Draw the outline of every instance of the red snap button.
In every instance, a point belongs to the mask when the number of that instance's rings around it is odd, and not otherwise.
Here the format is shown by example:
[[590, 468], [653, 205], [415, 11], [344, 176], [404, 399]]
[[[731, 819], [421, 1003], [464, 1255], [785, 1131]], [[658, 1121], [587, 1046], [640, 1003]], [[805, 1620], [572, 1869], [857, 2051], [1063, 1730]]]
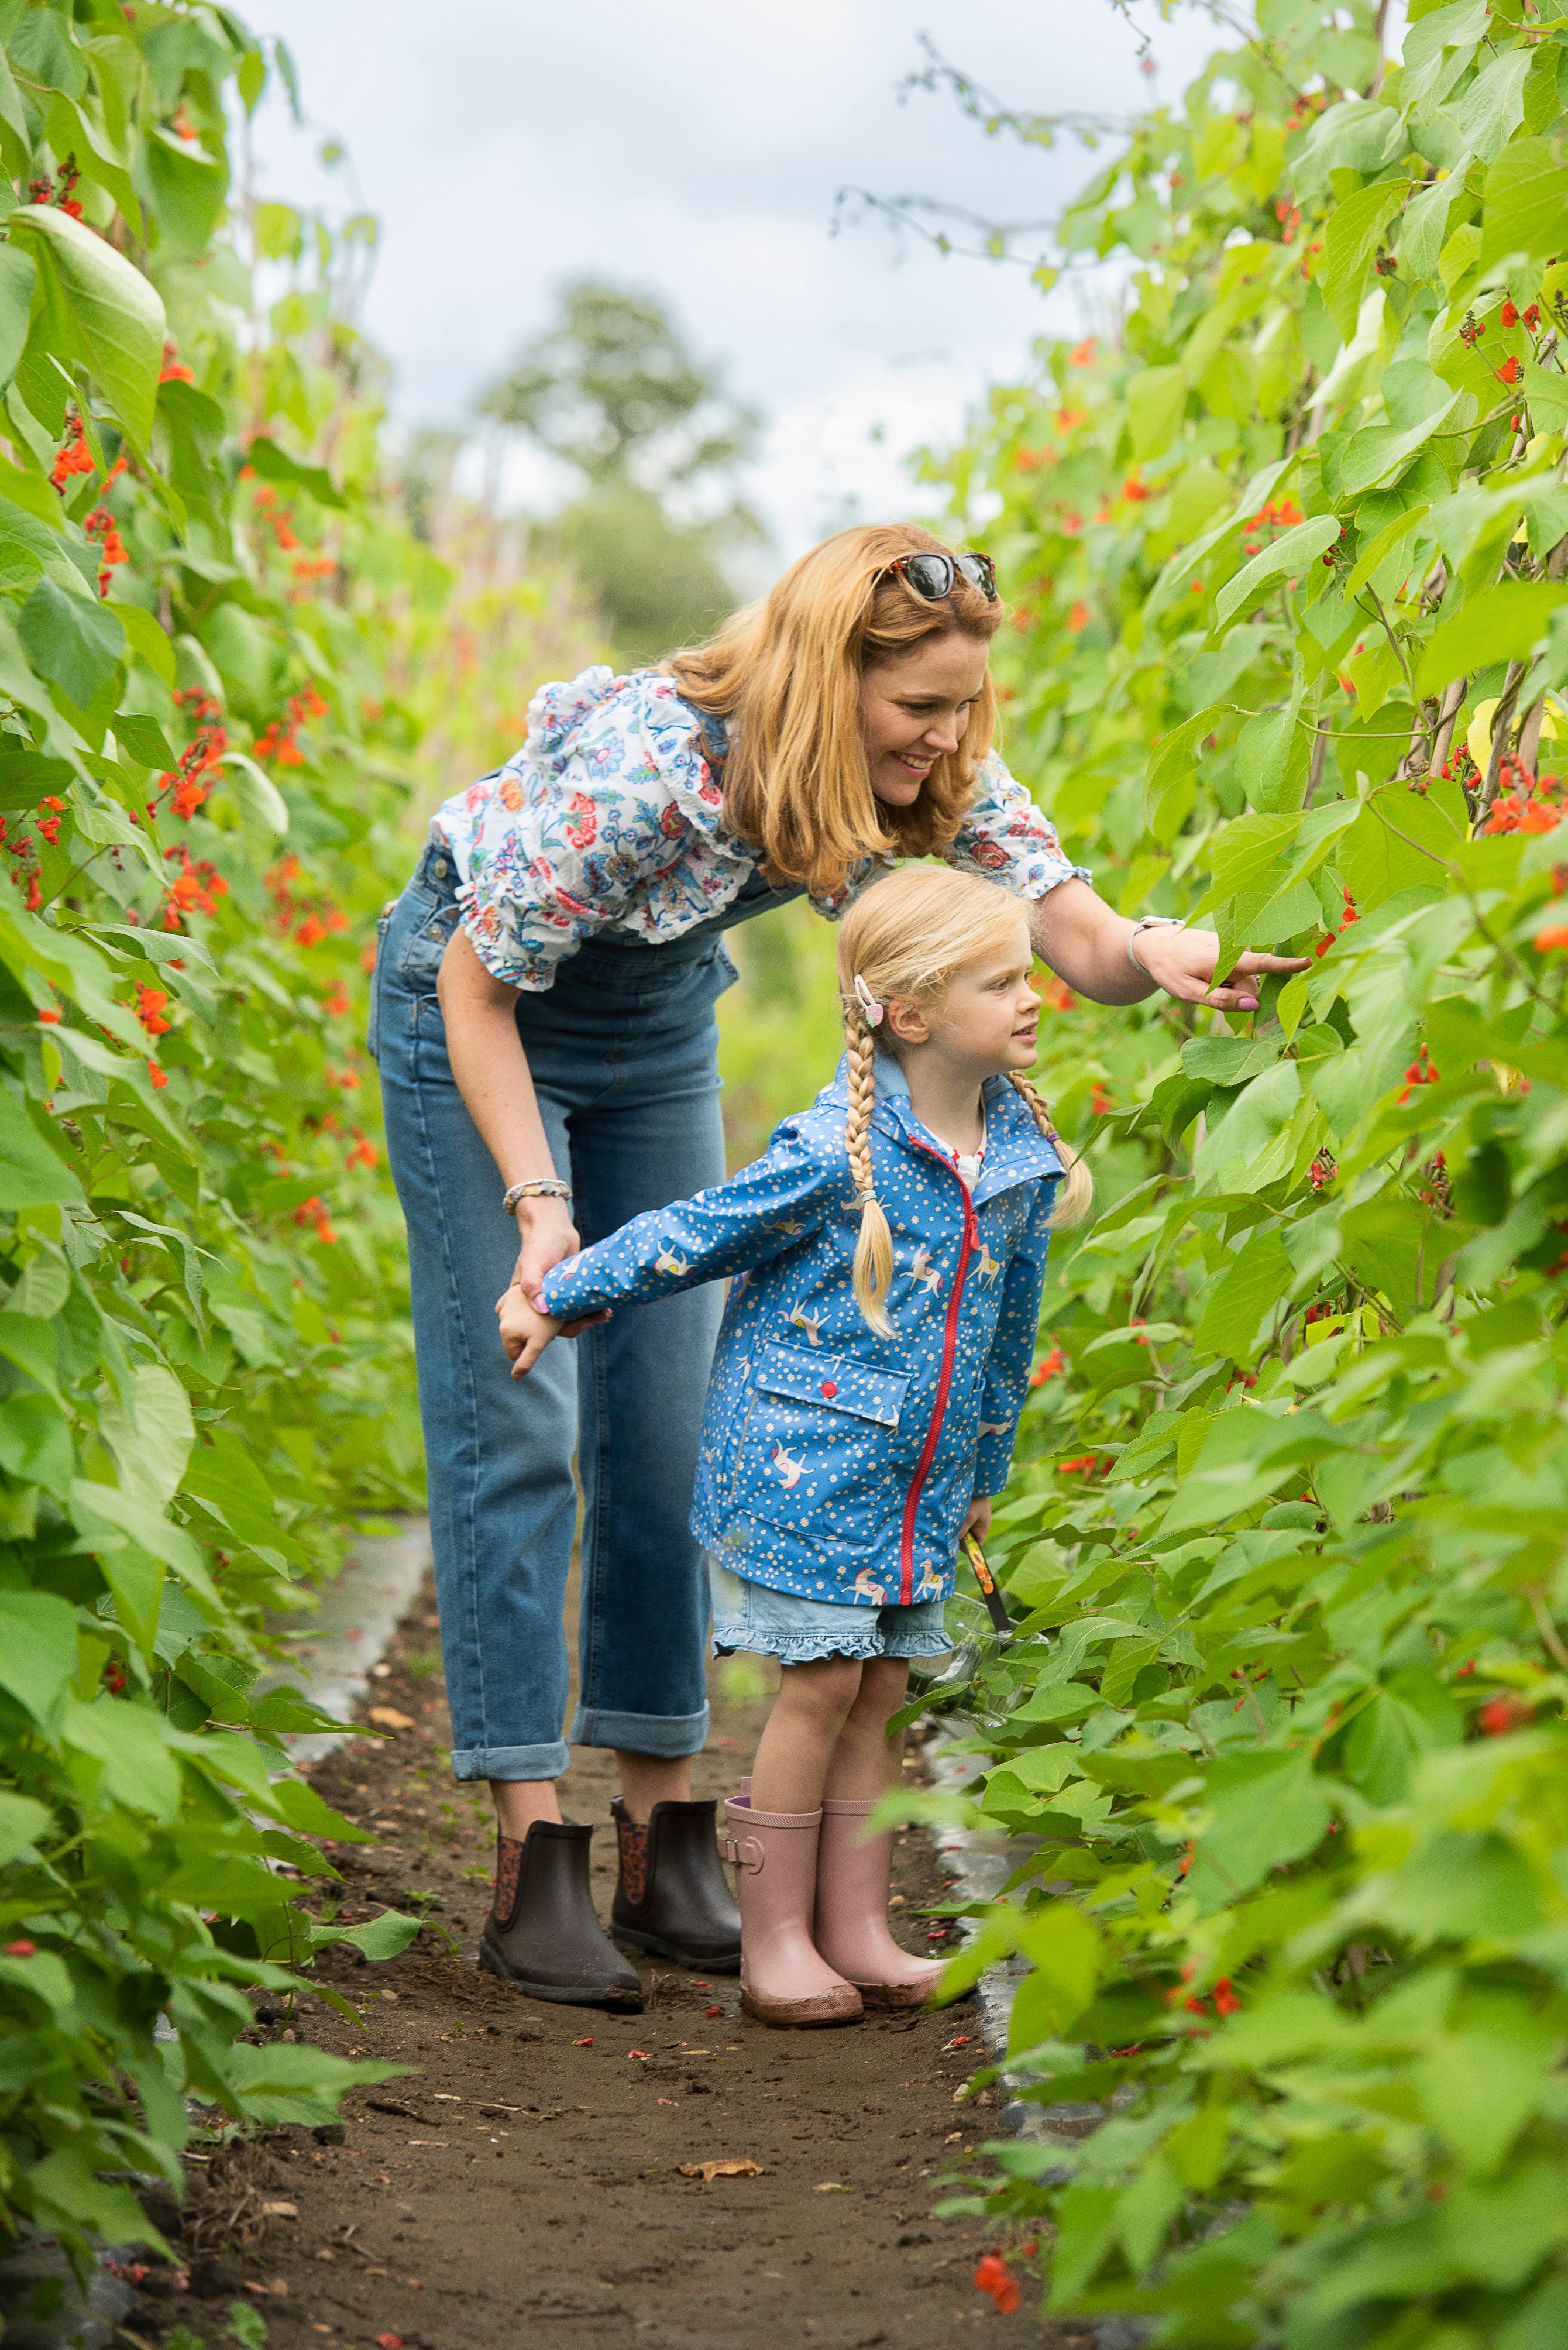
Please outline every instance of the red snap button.
[[836, 1382], [829, 1380], [822, 1383], [820, 1391], [825, 1398], [831, 1399], [836, 1396], [838, 1389]]

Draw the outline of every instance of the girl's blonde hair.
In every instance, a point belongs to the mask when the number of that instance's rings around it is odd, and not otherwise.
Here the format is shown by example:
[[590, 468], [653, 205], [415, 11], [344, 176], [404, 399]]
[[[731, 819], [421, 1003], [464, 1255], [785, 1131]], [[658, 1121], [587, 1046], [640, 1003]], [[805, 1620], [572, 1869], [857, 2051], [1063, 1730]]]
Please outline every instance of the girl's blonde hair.
[[[899, 1000], [925, 1009], [935, 1006], [960, 972], [1012, 941], [1025, 902], [995, 884], [947, 868], [904, 869], [868, 889], [848, 910], [838, 928], [837, 970], [844, 1013], [850, 1088], [845, 1140], [862, 1217], [852, 1273], [855, 1295], [867, 1323], [881, 1336], [892, 1335], [885, 1306], [895, 1272], [892, 1242], [886, 1214], [876, 1194], [868, 1139], [875, 1092], [875, 1050], [898, 1057], [899, 1042], [886, 1021], [870, 1022], [855, 986], [857, 976], [870, 998], [884, 1008]], [[1050, 1220], [1053, 1230], [1076, 1224], [1088, 1214], [1093, 1196], [1093, 1178], [1082, 1155], [1070, 1154], [1054, 1128], [1047, 1105], [1025, 1076], [1010, 1072], [1010, 1081], [1028, 1106], [1041, 1132], [1062, 1158], [1065, 1180]]]
[[821, 899], [841, 891], [853, 867], [867, 857], [905, 858], [937, 854], [954, 838], [995, 732], [996, 703], [989, 674], [970, 711], [956, 752], [937, 759], [911, 806], [884, 806], [873, 791], [861, 724], [860, 680], [865, 669], [902, 660], [933, 639], [955, 633], [988, 644], [1005, 611], [960, 575], [948, 598], [929, 602], [887, 567], [903, 555], [954, 552], [919, 525], [863, 525], [836, 535], [797, 560], [762, 601], [737, 613], [715, 637], [662, 664], [694, 707], [732, 722], [732, 740], [723, 779], [725, 821], [732, 831], [760, 848], [763, 866], [774, 885], [802, 884]]

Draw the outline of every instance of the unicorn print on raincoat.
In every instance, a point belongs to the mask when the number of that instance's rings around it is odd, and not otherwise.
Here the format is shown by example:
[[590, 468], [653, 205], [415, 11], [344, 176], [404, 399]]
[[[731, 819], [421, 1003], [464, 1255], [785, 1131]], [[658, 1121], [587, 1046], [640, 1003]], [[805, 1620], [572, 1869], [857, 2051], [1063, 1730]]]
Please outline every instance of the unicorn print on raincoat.
[[798, 1596], [873, 1607], [950, 1596], [959, 1534], [970, 1501], [1004, 1487], [1034, 1347], [1052, 1211], [1062, 1163], [1004, 1076], [985, 1083], [986, 1152], [971, 1192], [947, 1149], [916, 1118], [902, 1070], [880, 1054], [869, 1141], [876, 1188], [891, 1228], [897, 1268], [886, 1307], [893, 1336], [881, 1338], [866, 1325], [852, 1293], [852, 1263], [860, 1222], [845, 1145], [846, 1065], [808, 1111], [783, 1120], [758, 1162], [690, 1200], [639, 1216], [609, 1238], [555, 1266], [543, 1284], [543, 1309], [564, 1319], [647, 1300], [728, 1275], [732, 1280], [710, 1384], [691, 1525], [696, 1536], [737, 1576]]

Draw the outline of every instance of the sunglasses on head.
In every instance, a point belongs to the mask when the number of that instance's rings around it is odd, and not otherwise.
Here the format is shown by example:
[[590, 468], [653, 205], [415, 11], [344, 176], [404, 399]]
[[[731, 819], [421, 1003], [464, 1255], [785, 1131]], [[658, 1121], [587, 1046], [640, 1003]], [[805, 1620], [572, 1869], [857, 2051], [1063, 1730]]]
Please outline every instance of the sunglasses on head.
[[957, 576], [961, 576], [989, 600], [996, 600], [995, 569], [992, 557], [969, 552], [956, 556], [925, 552], [908, 555], [887, 566], [882, 577], [897, 572], [924, 599], [935, 602], [950, 595]]

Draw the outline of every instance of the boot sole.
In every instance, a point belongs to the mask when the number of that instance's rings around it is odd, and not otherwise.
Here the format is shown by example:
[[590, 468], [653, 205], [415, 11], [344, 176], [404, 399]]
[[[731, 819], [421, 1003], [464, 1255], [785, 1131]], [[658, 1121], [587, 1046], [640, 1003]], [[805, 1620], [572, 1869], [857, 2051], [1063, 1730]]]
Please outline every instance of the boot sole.
[[925, 2005], [936, 1990], [936, 1981], [928, 1986], [890, 1984], [885, 1985], [858, 1983], [855, 1985], [867, 2009], [897, 2010], [915, 2009]]
[[815, 2000], [761, 2002], [750, 1991], [742, 1990], [741, 2003], [743, 2011], [754, 2019], [773, 2028], [825, 2028], [851, 2024], [863, 2020], [865, 2007], [859, 2002], [853, 2010], [836, 2006], [826, 2012], [827, 1999]]
[[525, 1994], [549, 2002], [598, 2008], [608, 2012], [641, 2013], [645, 2003], [639, 1988], [637, 1992], [568, 1987], [537, 1981], [512, 1970], [487, 1944], [480, 1943], [479, 1964], [503, 1981], [512, 1984]]
[[696, 1971], [713, 1974], [734, 1975], [740, 1971], [741, 1953], [738, 1944], [732, 1951], [717, 1956], [696, 1954], [672, 1941], [612, 1921], [610, 1931], [613, 1939], [649, 1955], [661, 1957]]

